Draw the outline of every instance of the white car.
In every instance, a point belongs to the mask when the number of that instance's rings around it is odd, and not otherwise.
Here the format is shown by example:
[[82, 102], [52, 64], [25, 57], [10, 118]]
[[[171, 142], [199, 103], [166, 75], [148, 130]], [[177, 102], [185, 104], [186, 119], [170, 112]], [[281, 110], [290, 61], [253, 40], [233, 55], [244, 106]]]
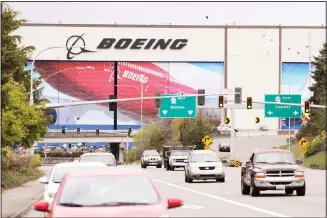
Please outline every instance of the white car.
[[225, 182], [225, 176], [224, 167], [221, 159], [216, 152], [215, 152], [211, 150], [195, 150], [190, 153], [190, 154], [188, 158], [185, 162], [186, 162], [185, 171], [185, 182], [190, 183], [192, 183], [194, 179], [195, 180], [203, 180], [214, 179], [218, 182]]
[[142, 153], [141, 158], [141, 166], [142, 168], [146, 168], [148, 166], [156, 166], [158, 168], [162, 168], [162, 160], [158, 151], [154, 150], [146, 150]]
[[61, 163], [57, 164], [53, 167], [52, 171], [49, 176], [49, 178], [47, 177], [42, 177], [39, 179], [39, 183], [46, 184], [44, 192], [44, 200], [49, 202], [51, 204], [59, 187], [62, 180], [67, 173], [71, 172], [75, 172], [79, 170], [82, 171], [87, 170], [91, 170], [101, 168], [108, 168], [108, 167], [105, 163], [97, 162], [68, 162], [64, 163]]
[[186, 164], [185, 161], [188, 157], [190, 153], [190, 150], [172, 150], [169, 157], [169, 163], [167, 167], [167, 171], [172, 170], [173, 172], [175, 168], [184, 168]]
[[94, 153], [85, 153], [82, 155], [80, 157], [79, 161], [82, 162], [102, 162], [106, 164], [108, 166], [115, 166], [120, 165], [122, 164], [118, 161], [116, 161], [115, 157], [112, 153], [104, 152], [96, 152]]

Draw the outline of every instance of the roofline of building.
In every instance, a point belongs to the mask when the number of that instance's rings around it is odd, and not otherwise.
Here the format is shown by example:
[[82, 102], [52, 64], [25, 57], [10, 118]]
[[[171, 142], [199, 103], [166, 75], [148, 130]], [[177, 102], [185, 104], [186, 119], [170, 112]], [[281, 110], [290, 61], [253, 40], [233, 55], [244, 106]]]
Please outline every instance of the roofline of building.
[[294, 29], [326, 29], [326, 26], [293, 26], [271, 25], [155, 25], [133, 24], [67, 24], [41, 23], [24, 23], [20, 26], [36, 26], [57, 27], [106, 27], [127, 28], [215, 28], [220, 29], [218, 28], [240, 29]]

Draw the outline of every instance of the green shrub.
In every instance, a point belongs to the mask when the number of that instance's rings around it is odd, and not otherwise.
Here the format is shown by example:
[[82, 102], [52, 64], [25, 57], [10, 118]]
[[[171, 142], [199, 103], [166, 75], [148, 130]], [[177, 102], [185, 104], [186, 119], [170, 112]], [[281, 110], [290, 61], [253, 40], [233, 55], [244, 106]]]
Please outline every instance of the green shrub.
[[33, 154], [31, 166], [33, 170], [34, 169], [40, 166], [41, 166], [41, 155], [39, 154], [35, 154], [34, 156]]
[[79, 157], [83, 154], [85, 153], [82, 151], [74, 151], [73, 153], [72, 151], [71, 157], [75, 158]]
[[307, 147], [307, 151], [305, 155], [305, 157], [308, 157], [313, 155], [319, 152], [326, 150], [326, 133], [327, 132], [323, 131], [310, 142], [309, 143]]

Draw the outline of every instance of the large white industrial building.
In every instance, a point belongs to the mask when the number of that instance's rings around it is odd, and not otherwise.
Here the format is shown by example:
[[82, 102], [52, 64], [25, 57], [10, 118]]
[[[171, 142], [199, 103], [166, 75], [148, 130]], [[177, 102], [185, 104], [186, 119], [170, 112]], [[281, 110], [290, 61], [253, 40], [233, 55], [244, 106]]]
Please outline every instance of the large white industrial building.
[[[62, 47], [57, 49], [50, 49], [41, 53], [36, 60], [59, 61], [116, 61], [127, 62], [131, 61], [146, 62], [169, 62], [173, 63], [192, 62], [224, 63], [223, 82], [216, 81], [207, 74], [193, 76], [193, 80], [206, 87], [221, 87], [222, 82], [224, 89], [233, 89], [237, 87], [243, 87], [243, 101], [248, 96], [252, 97], [254, 101], [264, 101], [264, 94], [276, 94], [284, 92], [282, 82], [286, 79], [282, 77], [283, 63], [304, 65], [313, 60], [313, 56], [317, 56], [326, 38], [326, 27], [322, 26], [187, 26], [175, 26], [123, 25], [95, 25], [63, 24], [25, 24], [16, 32], [23, 37], [23, 45], [32, 45], [36, 47], [32, 59], [43, 50], [52, 47]], [[235, 126], [242, 129], [254, 129], [259, 127], [253, 122], [256, 116], [261, 117], [261, 123], [266, 125], [270, 129], [280, 129], [280, 123], [278, 119], [264, 118], [264, 110], [260, 109], [246, 110], [236, 110]], [[152, 48], [159, 39], [172, 39], [166, 49]], [[112, 38], [116, 39], [111, 48], [97, 48], [106, 37], [109, 42]], [[133, 41], [126, 47], [129, 40], [126, 40], [120, 44], [120, 49], [113, 49], [119, 39], [129, 39]], [[81, 46], [94, 52], [80, 52], [78, 48], [71, 48], [71, 46]], [[302, 85], [308, 81], [296, 81], [296, 74], [293, 78], [287, 78]], [[68, 59], [66, 48], [75, 50]], [[156, 39], [148, 49], [144, 49], [151, 39]], [[84, 43], [77, 36], [83, 35]], [[134, 42], [136, 48], [130, 49]], [[183, 77], [178, 81], [183, 84]], [[67, 40], [73, 35], [72, 41]], [[177, 40], [172, 48], [172, 43]], [[233, 100], [233, 95], [228, 98]], [[188, 81], [187, 75], [184, 79]], [[193, 89], [202, 88], [198, 86]], [[211, 91], [207, 89], [207, 93]]]

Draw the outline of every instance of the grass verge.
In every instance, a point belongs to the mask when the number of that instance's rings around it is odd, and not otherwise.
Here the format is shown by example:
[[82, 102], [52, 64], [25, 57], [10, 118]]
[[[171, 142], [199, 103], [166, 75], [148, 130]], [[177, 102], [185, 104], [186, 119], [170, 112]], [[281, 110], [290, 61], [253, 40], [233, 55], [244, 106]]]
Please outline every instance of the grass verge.
[[5, 170], [3, 169], [1, 176], [2, 182], [1, 184], [2, 190], [18, 187], [24, 184], [25, 183], [36, 180], [45, 174], [44, 173], [44, 172], [36, 168], [37, 169], [32, 169], [29, 173], [29, 169], [22, 168], [24, 169], [10, 170]]
[[[326, 170], [326, 151], [322, 151], [320, 152], [315, 154], [309, 157], [305, 157], [304, 160], [304, 164], [302, 164], [302, 166], [314, 169], [317, 169]], [[297, 159], [299, 159], [303, 160], [303, 154], [300, 149], [300, 145], [296, 143], [291, 145], [291, 150], [294, 154]], [[283, 145], [285, 146], [280, 146], [281, 149], [288, 149], [288, 145]]]

